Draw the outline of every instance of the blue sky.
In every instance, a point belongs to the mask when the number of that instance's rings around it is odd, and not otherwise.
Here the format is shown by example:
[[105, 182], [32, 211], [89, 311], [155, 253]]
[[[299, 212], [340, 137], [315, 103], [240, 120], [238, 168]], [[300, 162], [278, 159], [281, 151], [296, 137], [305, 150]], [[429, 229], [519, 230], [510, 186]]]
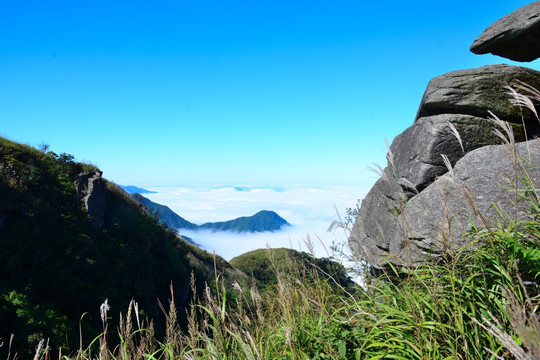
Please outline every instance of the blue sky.
[[[366, 169], [373, 163], [385, 164], [385, 138], [390, 141], [412, 123], [428, 80], [449, 71], [511, 61], [489, 55], [477, 56], [468, 51], [470, 44], [492, 22], [530, 1], [380, 1], [290, 1], [270, 0], [232, 1], [179, 0], [175, 1], [22, 1], [0, 0], [0, 135], [35, 146], [44, 142], [54, 151], [71, 153], [78, 159], [99, 165], [106, 177], [122, 184], [148, 185], [229, 184], [279, 185], [284, 184], [363, 185], [375, 182], [375, 176]], [[540, 70], [538, 61], [523, 65]]]

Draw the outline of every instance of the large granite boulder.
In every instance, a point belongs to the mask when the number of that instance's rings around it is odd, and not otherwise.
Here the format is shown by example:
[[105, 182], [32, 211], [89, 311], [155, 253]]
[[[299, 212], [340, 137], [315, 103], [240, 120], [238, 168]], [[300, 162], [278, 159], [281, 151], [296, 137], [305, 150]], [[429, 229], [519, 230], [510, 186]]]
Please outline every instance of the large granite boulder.
[[[380, 202], [381, 197], [370, 197], [361, 209], [359, 218], [355, 224], [349, 242], [351, 248], [369, 262], [374, 269], [381, 269], [389, 262], [397, 265], [414, 266], [426, 260], [465, 246], [470, 240], [466, 235], [473, 225], [486, 229], [509, 220], [500, 213], [517, 214], [519, 219], [528, 219], [530, 214], [529, 204], [525, 201], [519, 201], [514, 190], [516, 184], [515, 179], [526, 173], [536, 184], [540, 179], [540, 168], [534, 165], [540, 164], [540, 141], [535, 139], [517, 144], [515, 154], [511, 145], [486, 146], [472, 151], [458, 161], [452, 171], [438, 178], [424, 190], [406, 202], [399, 202], [399, 197]], [[394, 193], [399, 192], [399, 186], [383, 176], [371, 191], [380, 195], [385, 192]], [[376, 223], [366, 230], [365, 225], [370, 222]], [[527, 159], [528, 163], [519, 158]], [[522, 189], [523, 184], [517, 186]]]
[[[390, 148], [388, 156], [388, 165], [381, 178], [373, 187], [363, 200], [359, 215], [354, 225], [349, 242], [354, 252], [360, 254], [375, 268], [383, 268], [388, 260], [395, 264], [407, 263], [403, 249], [412, 252], [404, 243], [411, 240], [403, 235], [408, 233], [409, 224], [403, 217], [404, 211], [409, 208], [416, 198], [421, 194], [440, 176], [444, 175], [448, 170], [441, 155], [446, 155], [452, 166], [457, 163], [464, 155], [476, 149], [502, 143], [501, 139], [493, 133], [496, 127], [487, 117], [489, 108], [502, 119], [509, 120], [517, 142], [533, 138], [540, 133], [540, 125], [534, 115], [528, 110], [521, 111], [510, 103], [510, 97], [504, 87], [519, 80], [540, 88], [540, 72], [521, 67], [502, 65], [492, 65], [474, 69], [451, 72], [431, 80], [426, 90], [413, 125], [395, 138]], [[450, 124], [458, 132], [461, 142], [458, 140]], [[416, 245], [426, 246], [429, 240]]]
[[[486, 145], [498, 144], [502, 141], [493, 134], [493, 124], [487, 120], [489, 109], [496, 115], [512, 124], [516, 141], [522, 141], [540, 134], [540, 125], [532, 112], [528, 111], [520, 112], [510, 101], [504, 86], [522, 81], [540, 89], [540, 72], [522, 67], [503, 65], [487, 65], [480, 68], [449, 72], [430, 81], [424, 94], [413, 125], [396, 137], [389, 151], [393, 156], [393, 171], [400, 184], [405, 188], [411, 188], [420, 191], [432, 182], [436, 176], [443, 175], [446, 171], [441, 155], [446, 155], [453, 164], [467, 152]], [[447, 124], [452, 123], [460, 135], [463, 145], [463, 150]], [[523, 121], [525, 123], [526, 135], [523, 126]]]
[[[400, 259], [405, 259], [414, 266], [425, 257], [449, 252], [467, 245], [471, 239], [466, 234], [474, 226], [484, 229], [497, 228], [499, 223], [504, 224], [516, 215], [519, 220], [530, 219], [532, 205], [526, 201], [520, 201], [520, 197], [516, 195], [516, 185], [523, 193], [526, 186], [518, 181], [522, 175], [527, 175], [536, 185], [540, 180], [540, 141], [535, 139], [528, 142], [523, 142], [516, 145], [517, 154], [511, 145], [503, 145], [482, 147], [468, 154], [457, 162], [452, 173], [448, 173], [438, 179], [422, 192], [409, 201], [403, 213], [402, 221], [407, 224], [405, 237], [398, 246], [390, 247]], [[521, 157], [528, 160], [523, 161]]]
[[[502, 140], [492, 132], [496, 127], [489, 119], [463, 114], [441, 114], [423, 117], [416, 119], [415, 123], [395, 138], [390, 148], [393, 159], [393, 172], [400, 186], [412, 196], [416, 192], [421, 191], [431, 183], [438, 176], [444, 174], [447, 170], [441, 155], [445, 154], [453, 165], [458, 161], [464, 154], [482, 146], [500, 144]], [[514, 124], [514, 136], [519, 141], [525, 140], [522, 124]], [[449, 124], [453, 125], [458, 132], [462, 141], [460, 144]]]
[[540, 57], [540, 0], [520, 8], [497, 21], [490, 26], [475, 40], [470, 49], [474, 54], [483, 54], [490, 53], [504, 57], [516, 61], [532, 61]]
[[[413, 266], [425, 260], [462, 246], [470, 240], [465, 236], [474, 224], [486, 229], [503, 220], [492, 204], [496, 204], [504, 213], [515, 209], [516, 196], [502, 187], [516, 176], [515, 166], [518, 159], [507, 146], [497, 145], [503, 141], [494, 133], [495, 124], [487, 119], [489, 108], [497, 117], [510, 123], [516, 143], [540, 136], [540, 124], [535, 113], [512, 104], [507, 86], [527, 84], [540, 90], [540, 72], [528, 68], [499, 64], [473, 69], [454, 71], [432, 79], [424, 94], [413, 125], [395, 138], [388, 152], [388, 165], [379, 179], [364, 199], [349, 239], [351, 249], [370, 263], [375, 273], [390, 263], [396, 265]], [[490, 52], [516, 60], [527, 61], [540, 57], [540, 0], [518, 10], [494, 24], [473, 44], [472, 51], [478, 53]], [[516, 148], [521, 155], [525, 155], [536, 165], [540, 164], [540, 143], [535, 140], [518, 144]], [[534, 180], [540, 180], [540, 169], [531, 169], [529, 173]], [[520, 220], [527, 217], [527, 208], [517, 210]], [[456, 167], [448, 173], [448, 166]]]
[[[507, 91], [504, 86], [512, 85], [521, 81], [535, 88], [540, 88], [540, 72], [523, 67], [500, 64], [496, 65], [489, 65], [478, 68], [455, 71], [450, 72], [432, 79], [429, 84], [423, 96], [415, 121], [423, 117], [441, 114], [464, 114], [486, 118], [488, 109], [505, 121], [521, 124], [522, 120], [520, 111], [509, 103]], [[536, 124], [538, 120], [529, 112], [525, 112], [525, 122]]]
[[[385, 267], [386, 261], [390, 254], [390, 248], [391, 244], [396, 243], [395, 239], [401, 238], [400, 221], [400, 214], [408, 198], [396, 181], [395, 177], [392, 173], [391, 169], [385, 168], [381, 177], [375, 184], [363, 200], [361, 206], [358, 217], [354, 224], [348, 243], [353, 253], [358, 255], [369, 263], [373, 268], [378, 269]], [[398, 264], [402, 262], [397, 259]]]

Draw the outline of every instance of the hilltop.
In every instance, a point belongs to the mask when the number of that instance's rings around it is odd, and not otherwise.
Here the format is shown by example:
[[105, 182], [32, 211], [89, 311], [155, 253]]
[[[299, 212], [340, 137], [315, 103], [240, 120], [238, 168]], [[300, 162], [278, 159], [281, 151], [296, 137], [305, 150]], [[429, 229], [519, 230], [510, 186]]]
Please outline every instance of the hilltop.
[[342, 287], [348, 288], [354, 285], [347, 273], [345, 268], [340, 264], [328, 258], [316, 258], [307, 253], [285, 248], [277, 248], [275, 249], [262, 249], [254, 250], [238, 256], [230, 260], [230, 264], [254, 278], [259, 288], [264, 289], [277, 285], [278, 281], [278, 274], [282, 273], [293, 278], [300, 278], [305, 280], [314, 281], [319, 278], [324, 279], [332, 278], [335, 281]]
[[251, 216], [245, 217], [240, 217], [229, 221], [221, 222], [206, 223], [198, 227], [201, 229], [210, 229], [216, 231], [249, 232], [253, 232], [276, 231], [280, 230], [285, 226], [291, 225], [288, 222], [273, 211], [263, 210]]
[[290, 224], [275, 212], [266, 210], [260, 211], [251, 216], [245, 217], [241, 217], [231, 220], [223, 222], [210, 222], [199, 225], [190, 222], [177, 214], [168, 207], [164, 205], [156, 203], [138, 193], [131, 193], [132, 198], [145, 207], [153, 216], [157, 218], [160, 223], [165, 224], [170, 228], [177, 229], [186, 229], [193, 230], [204, 229], [216, 231], [249, 232], [254, 233], [254, 232], [277, 231]]

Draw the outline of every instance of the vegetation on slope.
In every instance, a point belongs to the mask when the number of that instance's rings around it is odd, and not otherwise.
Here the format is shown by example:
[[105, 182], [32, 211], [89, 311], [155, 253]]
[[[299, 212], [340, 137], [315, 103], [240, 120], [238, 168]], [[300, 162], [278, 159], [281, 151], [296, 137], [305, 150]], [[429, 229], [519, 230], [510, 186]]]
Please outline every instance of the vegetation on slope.
[[276, 249], [259, 249], [245, 253], [230, 260], [230, 264], [236, 268], [253, 277], [260, 289], [264, 290], [276, 285], [278, 282], [278, 274], [284, 274], [307, 281], [314, 281], [319, 278], [330, 279], [339, 286], [348, 288], [354, 285], [347, 273], [345, 268], [339, 263], [327, 258], [316, 258], [307, 253], [285, 248], [278, 248]]
[[[540, 324], [538, 313], [540, 302], [540, 218], [540, 205], [535, 186], [525, 176], [517, 188], [522, 200], [530, 202], [530, 220], [488, 231], [474, 229], [472, 246], [449, 253], [439, 263], [431, 263], [403, 272], [398, 269], [380, 279], [368, 278], [366, 289], [354, 291], [338, 286], [315, 266], [296, 268], [294, 257], [285, 250], [267, 251], [267, 259], [262, 255], [266, 250], [235, 259], [238, 266], [257, 270], [250, 260], [263, 264], [270, 261], [273, 280], [265, 270], [260, 277], [261, 289], [254, 283], [249, 291], [244, 283], [229, 283], [219, 274], [215, 279], [214, 286], [218, 291], [214, 292], [193, 278], [190, 293], [194, 294], [188, 307], [187, 329], [183, 331], [177, 315], [183, 313], [175, 285], [175, 295], [169, 303], [167, 315], [157, 316], [166, 326], [165, 334], [157, 339], [152, 324], [138, 322], [133, 303], [128, 310], [127, 302], [122, 303], [128, 311], [121, 324], [112, 322], [117, 314], [106, 316], [102, 330], [94, 332], [96, 347], [84, 342], [77, 352], [64, 359], [285, 359], [364, 359], [383, 358], [406, 359], [535, 359], [540, 357]], [[32, 286], [3, 294], [2, 314], [16, 314], [15, 321], [26, 321], [25, 326], [35, 326], [42, 321], [40, 335], [46, 338], [63, 331], [62, 324], [67, 320], [56, 311], [52, 302], [33, 303]], [[79, 284], [74, 276], [62, 279], [69, 295], [76, 297]], [[127, 277], [125, 272], [138, 270], [121, 266], [122, 271], [108, 268], [113, 277]], [[56, 279], [49, 278], [41, 284], [58, 290]], [[16, 323], [2, 323], [24, 332]], [[45, 347], [38, 355], [52, 354]], [[290, 266], [278, 263], [287, 258]], [[189, 246], [183, 242], [176, 242], [175, 246]], [[94, 330], [86, 327], [82, 334]], [[141, 293], [154, 290], [142, 288]], [[29, 258], [36, 261], [37, 253]], [[116, 348], [115, 339], [122, 345]]]
[[195, 229], [199, 226], [190, 222], [178, 215], [174, 212], [168, 207], [154, 202], [138, 193], [134, 193], [130, 195], [134, 198], [133, 199], [145, 207], [154, 217], [158, 219], [158, 222], [162, 224], [166, 224], [169, 228], [174, 229]]
[[408, 359], [537, 359], [540, 355], [540, 322], [538, 315], [540, 288], [537, 281], [540, 274], [540, 222], [534, 220], [489, 233], [476, 233], [476, 247], [458, 252], [439, 263], [432, 263], [403, 273], [399, 271], [387, 275], [392, 281], [370, 278], [365, 290], [352, 291], [336, 286], [314, 268], [308, 279], [274, 267], [277, 283], [260, 292], [254, 284], [248, 293], [242, 286], [234, 286], [236, 297], [232, 299], [225, 285], [218, 281], [221, 291], [214, 295], [206, 290], [203, 297], [194, 297], [188, 311], [188, 330], [182, 331], [174, 320], [176, 311], [173, 301], [169, 305], [167, 340], [160, 344], [155, 341], [151, 330], [132, 322], [131, 331], [121, 331], [123, 346], [113, 349], [102, 335], [98, 339], [104, 346], [94, 356], [84, 347], [72, 359], [112, 358], [117, 359]]
[[[169, 284], [174, 285], [176, 302], [181, 308], [187, 303], [190, 273], [194, 272], [201, 289], [205, 282], [215, 278], [215, 271], [224, 272], [227, 280], [247, 281], [247, 277], [220, 258], [216, 258], [179, 238], [176, 233], [157, 223], [153, 217], [116, 185], [106, 182], [106, 200], [105, 227], [101, 229], [93, 226], [88, 219], [84, 206], [75, 192], [74, 181], [81, 171], [98, 170], [92, 166], [75, 162], [72, 156], [65, 154], [44, 153], [33, 148], [0, 138], [0, 262], [0, 337], [7, 345], [11, 334], [15, 334], [11, 347], [21, 354], [33, 348], [39, 339], [48, 338], [53, 347], [79, 346], [79, 327], [86, 342], [101, 330], [101, 320], [98, 312], [101, 303], [106, 299], [111, 306], [112, 328], [116, 328], [120, 310], [125, 309], [131, 300], [135, 299], [148, 317], [154, 320], [157, 333], [163, 332], [164, 326], [157, 300], [165, 303], [169, 296]], [[8, 347], [2, 347], [0, 352], [6, 352]]]

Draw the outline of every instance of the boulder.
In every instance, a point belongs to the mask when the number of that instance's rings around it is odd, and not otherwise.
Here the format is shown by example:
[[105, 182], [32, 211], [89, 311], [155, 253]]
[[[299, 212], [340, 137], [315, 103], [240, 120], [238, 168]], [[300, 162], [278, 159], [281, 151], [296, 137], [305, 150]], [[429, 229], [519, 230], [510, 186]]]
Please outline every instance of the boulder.
[[490, 26], [475, 40], [470, 49], [474, 54], [485, 54], [490, 53], [504, 57], [516, 61], [532, 61], [540, 57], [540, 0], [520, 8], [497, 21]]
[[[408, 236], [411, 224], [418, 220], [410, 221], [404, 216], [418, 199], [423, 199], [425, 191], [441, 176], [445, 175], [448, 170], [441, 155], [446, 155], [452, 166], [459, 162], [462, 157], [476, 149], [503, 143], [501, 139], [493, 133], [496, 127], [487, 117], [489, 108], [502, 119], [510, 121], [517, 142], [531, 139], [540, 134], [540, 124], [534, 115], [528, 110], [521, 111], [512, 104], [504, 86], [519, 80], [540, 88], [540, 72], [521, 67], [502, 65], [492, 65], [480, 68], [450, 72], [431, 80], [426, 90], [413, 124], [394, 139], [388, 153], [388, 165], [381, 177], [364, 199], [349, 240], [353, 252], [360, 254], [376, 269], [383, 268], [387, 261], [397, 264], [415, 263], [422, 253], [437, 253], [433, 236], [425, 236], [419, 229], [415, 235]], [[449, 124], [458, 131], [461, 143], [457, 139]], [[413, 239], [419, 239], [414, 246], [405, 246]], [[430, 215], [429, 209], [425, 215]]]
[[[441, 114], [431, 116], [421, 117], [411, 126], [395, 138], [390, 148], [393, 159], [393, 172], [400, 186], [412, 195], [428, 186], [438, 176], [444, 174], [447, 170], [441, 155], [445, 154], [453, 165], [466, 153], [483, 146], [501, 143], [501, 139], [493, 133], [496, 126], [488, 119], [462, 114]], [[525, 140], [522, 125], [514, 124], [514, 135], [518, 142]], [[450, 128], [449, 124], [453, 125], [460, 135], [462, 141], [463, 149]]]
[[[540, 88], [540, 72], [528, 68], [500, 64], [465, 70], [453, 71], [437, 77], [430, 81], [421, 101], [415, 121], [423, 117], [441, 114], [465, 114], [484, 118], [488, 116], [488, 109], [505, 121], [521, 124], [522, 120], [520, 111], [509, 103], [509, 97], [504, 86], [511, 85], [520, 81], [526, 83], [535, 88]], [[524, 112], [526, 123], [538, 126], [538, 121], [530, 111]]]
[[[540, 163], [540, 141], [536, 139], [516, 144], [514, 154], [512, 146], [506, 145], [486, 146], [472, 151], [458, 161], [452, 171], [440, 177], [421, 192], [404, 203], [395, 202], [386, 205], [394, 208], [386, 208], [383, 202], [376, 203], [376, 196], [371, 196], [365, 209], [363, 202], [358, 220], [355, 224], [349, 241], [351, 248], [369, 262], [374, 269], [382, 269], [388, 261], [397, 265], [415, 266], [429, 258], [434, 258], [467, 245], [470, 240], [465, 234], [475, 226], [486, 229], [508, 222], [509, 219], [501, 214], [511, 214], [521, 220], [530, 218], [529, 204], [525, 201], [518, 202], [515, 190], [516, 178], [526, 173], [533, 183], [540, 181], [540, 168], [530, 165]], [[381, 179], [368, 194], [376, 193], [380, 195], [386, 192], [392, 192], [392, 181], [388, 179]], [[366, 230], [366, 226], [371, 220], [377, 224]], [[527, 159], [528, 163], [520, 158]]]
[[439, 178], [423, 191], [408, 202], [403, 214], [403, 221], [407, 223], [407, 232], [400, 242], [399, 247], [394, 247], [397, 256], [415, 265], [426, 256], [431, 256], [461, 248], [469, 243], [470, 239], [466, 234], [474, 226], [484, 229], [497, 228], [500, 222], [503, 226], [515, 217], [519, 220], [531, 219], [531, 204], [526, 201], [520, 201], [516, 193], [516, 186], [523, 191], [527, 187], [518, 181], [525, 173], [536, 185], [540, 180], [540, 141], [536, 139], [516, 144], [517, 154], [511, 145], [486, 146], [473, 151], [458, 161], [452, 172]]
[[397, 183], [390, 169], [385, 168], [381, 177], [375, 184], [363, 200], [357, 219], [355, 222], [348, 242], [352, 252], [359, 255], [365, 260], [374, 268], [379, 269], [385, 266], [385, 259], [390, 253], [390, 243], [395, 242], [395, 239], [400, 237], [400, 213], [403, 206], [407, 200], [407, 196], [403, 192]]

